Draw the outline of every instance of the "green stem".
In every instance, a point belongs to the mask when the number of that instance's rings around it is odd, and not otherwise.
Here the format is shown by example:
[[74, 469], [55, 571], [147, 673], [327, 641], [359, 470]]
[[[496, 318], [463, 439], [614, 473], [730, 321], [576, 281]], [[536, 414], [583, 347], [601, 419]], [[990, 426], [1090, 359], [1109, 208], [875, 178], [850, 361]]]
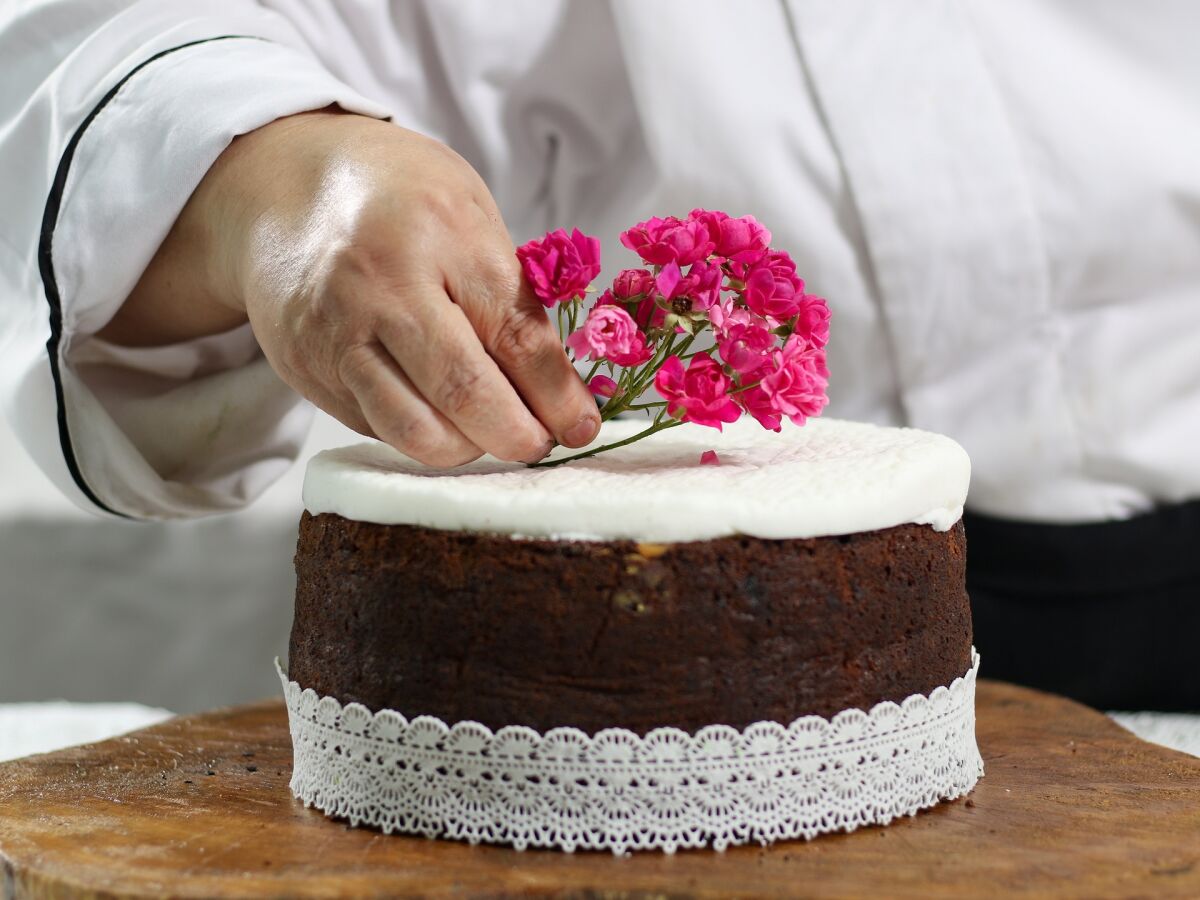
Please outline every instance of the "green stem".
[[552, 467], [569, 462], [594, 456], [600, 453], [630, 444], [663, 430], [682, 424], [679, 420], [671, 419], [666, 422], [661, 422], [661, 415], [650, 427], [626, 439], [597, 447], [563, 458], [527, 464], [529, 468]]
[[666, 407], [668, 402], [664, 401], [657, 401], [643, 404], [631, 404], [625, 407], [626, 410], [631, 410], [635, 411], [648, 410], [653, 408]]
[[747, 385], [743, 385], [728, 392], [729, 395], [740, 393], [754, 388], [758, 386], [762, 383], [761, 380]]
[[660, 346], [649, 362], [639, 371], [635, 373], [629, 390], [630, 400], [634, 400], [644, 392], [661, 366], [672, 353], [675, 337], [672, 333]]

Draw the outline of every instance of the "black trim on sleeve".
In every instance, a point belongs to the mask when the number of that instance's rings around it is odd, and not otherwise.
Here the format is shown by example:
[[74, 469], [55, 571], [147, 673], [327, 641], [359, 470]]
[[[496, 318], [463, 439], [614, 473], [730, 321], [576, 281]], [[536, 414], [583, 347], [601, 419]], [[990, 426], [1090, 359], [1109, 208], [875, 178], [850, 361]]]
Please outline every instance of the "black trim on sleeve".
[[189, 42], [156, 53], [133, 68], [105, 94], [73, 133], [60, 159], [45, 207], [41, 227], [38, 255], [39, 268], [49, 309], [50, 336], [46, 344], [56, 397], [59, 439], [65, 463], [75, 483], [85, 496], [100, 510], [124, 518], [133, 518], [116, 510], [101, 501], [83, 477], [72, 444], [66, 412], [59, 354], [62, 335], [62, 304], [53, 264], [53, 240], [65, 186], [76, 150], [85, 132], [101, 111], [130, 79], [148, 65], [174, 52], [208, 42], [236, 39], [263, 40], [251, 35], [223, 35]]

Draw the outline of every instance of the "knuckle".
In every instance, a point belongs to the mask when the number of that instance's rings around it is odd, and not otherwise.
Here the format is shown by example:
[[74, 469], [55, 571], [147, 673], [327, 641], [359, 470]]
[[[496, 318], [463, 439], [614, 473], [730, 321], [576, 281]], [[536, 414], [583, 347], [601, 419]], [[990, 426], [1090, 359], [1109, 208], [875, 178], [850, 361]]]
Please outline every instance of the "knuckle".
[[511, 367], [526, 368], [533, 367], [547, 360], [552, 351], [557, 349], [557, 343], [546, 327], [546, 320], [541, 313], [522, 310], [513, 310], [507, 314], [497, 330], [492, 342], [492, 351], [506, 364]]
[[417, 198], [418, 207], [422, 212], [422, 217], [426, 223], [440, 228], [455, 229], [471, 220], [473, 202], [469, 194], [450, 185], [436, 184], [428, 186], [421, 190]]
[[435, 428], [421, 417], [409, 416], [401, 419], [394, 419], [388, 423], [386, 433], [381, 435], [386, 441], [405, 454], [426, 464], [434, 464], [430, 461], [435, 459], [439, 452], [441, 443]]
[[323, 293], [327, 295], [334, 309], [342, 311], [350, 297], [358, 292], [352, 288], [376, 280], [380, 272], [389, 268], [389, 261], [393, 254], [393, 249], [384, 245], [373, 236], [379, 232], [377, 228], [359, 228], [351, 238], [340, 242], [330, 250], [322, 273], [328, 288]]
[[370, 380], [371, 371], [378, 364], [378, 353], [372, 344], [357, 344], [346, 349], [338, 358], [336, 365], [336, 372], [338, 379], [344, 387], [353, 393], [359, 393]]
[[331, 327], [339, 327], [351, 317], [352, 304], [350, 298], [350, 292], [346, 290], [339, 279], [329, 279], [303, 299], [296, 320], [296, 329], [310, 332], [314, 329], [326, 330]]
[[442, 382], [438, 392], [438, 405], [441, 410], [452, 418], [468, 416], [479, 407], [481, 392], [487, 380], [485, 373], [477, 368], [464, 367], [453, 369]]

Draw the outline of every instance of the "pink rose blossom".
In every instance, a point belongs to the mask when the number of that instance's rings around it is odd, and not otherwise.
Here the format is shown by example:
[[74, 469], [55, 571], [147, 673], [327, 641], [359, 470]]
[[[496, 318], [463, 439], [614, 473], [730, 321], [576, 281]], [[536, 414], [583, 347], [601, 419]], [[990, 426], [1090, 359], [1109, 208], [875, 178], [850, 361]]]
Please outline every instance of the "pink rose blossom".
[[828, 372], [823, 349], [811, 347], [803, 340], [794, 336], [788, 340], [782, 351], [777, 351], [774, 363], [774, 370], [762, 377], [762, 387], [769, 396], [773, 408], [790, 419], [794, 424], [803, 425], [808, 417], [818, 416], [827, 404], [826, 390], [828, 383]]
[[796, 274], [794, 263], [787, 254], [780, 251], [772, 251], [748, 269], [745, 279], [744, 301], [749, 308], [760, 315], [779, 321], [789, 320], [798, 311], [803, 297], [804, 283]]
[[720, 460], [715, 450], [710, 450], [702, 452], [700, 459], [700, 465], [720, 465]]
[[612, 291], [615, 298], [621, 302], [630, 302], [650, 295], [655, 290], [655, 280], [653, 275], [648, 269], [625, 269], [618, 273], [613, 282]]
[[762, 384], [763, 378], [774, 370], [769, 363], [760, 370], [742, 375], [742, 381], [751, 386], [743, 389], [734, 395], [739, 406], [756, 420], [765, 429], [777, 432], [781, 430], [781, 415], [772, 403], [771, 396]]
[[759, 324], [763, 327], [770, 327], [770, 323], [745, 307], [737, 304], [734, 298], [722, 298], [708, 310], [709, 319], [718, 338], [726, 337], [731, 329], [737, 325]]
[[588, 386], [592, 394], [606, 399], [615, 396], [618, 390], [618, 383], [611, 378], [602, 374], [598, 374], [588, 382]]
[[639, 327], [644, 330], [663, 327], [667, 314], [667, 310], [657, 302], [658, 296], [657, 292], [639, 302], [634, 313], [634, 317]]
[[652, 354], [636, 324], [628, 312], [618, 305], [596, 305], [591, 311], [584, 324], [566, 338], [566, 345], [575, 352], [577, 358], [585, 357], [595, 360], [606, 359], [622, 366], [636, 365], [648, 360]]
[[828, 402], [826, 394], [828, 372], [823, 349], [809, 346], [803, 338], [793, 335], [782, 349], [774, 352], [769, 362], [759, 369], [741, 376], [741, 383], [752, 386], [739, 392], [735, 396], [739, 405], [765, 428], [774, 431], [780, 431], [782, 417], [786, 416], [796, 425], [803, 425], [808, 418], [819, 415]]
[[793, 334], [800, 337], [813, 347], [824, 347], [828, 343], [829, 333], [830, 311], [826, 302], [823, 298], [812, 295], [805, 295], [801, 301], [796, 320]]
[[690, 220], [704, 222], [715, 245], [714, 254], [736, 262], [746, 264], [757, 262], [767, 253], [772, 234], [751, 215], [735, 218], [723, 212], [697, 209], [688, 214]]
[[660, 218], [653, 217], [620, 234], [620, 240], [623, 245], [637, 253], [647, 263], [663, 266], [673, 261], [684, 267], [706, 258], [712, 253], [714, 244], [707, 226], [703, 222], [681, 220], [675, 217]]
[[734, 324], [725, 332], [725, 336], [717, 342], [722, 360], [739, 373], [746, 373], [758, 370], [769, 360], [771, 351], [775, 348], [776, 338], [760, 321], [746, 324]]
[[707, 354], [700, 354], [692, 358], [686, 372], [678, 356], [670, 356], [655, 375], [655, 385], [658, 391], [667, 401], [669, 414], [684, 421], [722, 429], [722, 424], [739, 419], [741, 411], [728, 395], [733, 384], [720, 365]]
[[681, 297], [689, 297], [692, 309], [707, 310], [718, 302], [724, 274], [719, 263], [699, 262], [693, 264], [687, 275], [683, 275], [678, 264], [672, 261], [664, 267], [655, 280], [660, 296], [668, 301]]
[[636, 301], [637, 305], [632, 314], [637, 326], [643, 330], [661, 327], [668, 312], [657, 301], [659, 297], [653, 274], [644, 269], [626, 269], [617, 274], [611, 289], [605, 291], [597, 301], [597, 305], [614, 304], [624, 305], [628, 312], [628, 305]]
[[583, 295], [591, 282], [600, 272], [600, 244], [597, 238], [585, 235], [575, 228], [569, 236], [564, 229], [547, 233], [542, 239], [530, 241], [517, 249], [516, 254], [521, 263], [525, 275], [535, 294], [547, 308], [574, 297]]

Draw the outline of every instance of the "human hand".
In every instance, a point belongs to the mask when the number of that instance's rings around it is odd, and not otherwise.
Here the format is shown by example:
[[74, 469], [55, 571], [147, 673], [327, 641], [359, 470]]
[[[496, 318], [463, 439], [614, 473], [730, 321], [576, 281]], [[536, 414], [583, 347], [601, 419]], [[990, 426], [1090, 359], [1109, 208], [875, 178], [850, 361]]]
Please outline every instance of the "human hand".
[[334, 111], [283, 118], [234, 141], [205, 177], [139, 285], [103, 336], [128, 343], [164, 342], [222, 330], [248, 318], [266, 356], [283, 381], [349, 427], [382, 440], [421, 462], [446, 467], [462, 464], [486, 452], [507, 460], [531, 462], [543, 458], [556, 442], [574, 448], [590, 442], [600, 425], [596, 404], [568, 360], [541, 303], [528, 291], [496, 204], [477, 172], [445, 145], [394, 125]]

